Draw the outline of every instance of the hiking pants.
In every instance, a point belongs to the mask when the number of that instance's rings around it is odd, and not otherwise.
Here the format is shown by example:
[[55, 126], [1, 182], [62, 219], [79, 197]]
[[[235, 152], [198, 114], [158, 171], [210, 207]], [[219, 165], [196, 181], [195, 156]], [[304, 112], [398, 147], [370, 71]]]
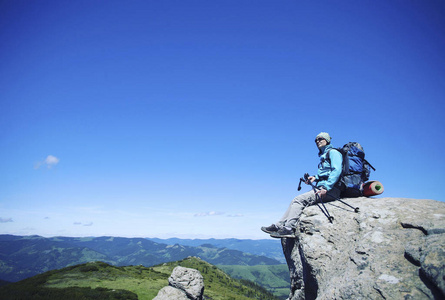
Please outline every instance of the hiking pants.
[[[316, 196], [314, 190], [310, 191], [302, 194], [294, 198], [290, 204], [287, 210], [283, 216], [277, 224], [280, 227], [295, 228], [302, 212], [305, 207], [316, 204], [318, 202], [320, 202], [318, 196]], [[332, 201], [339, 198], [340, 194], [340, 190], [334, 187], [334, 188], [327, 192], [325, 196], [322, 200], [324, 203]]]

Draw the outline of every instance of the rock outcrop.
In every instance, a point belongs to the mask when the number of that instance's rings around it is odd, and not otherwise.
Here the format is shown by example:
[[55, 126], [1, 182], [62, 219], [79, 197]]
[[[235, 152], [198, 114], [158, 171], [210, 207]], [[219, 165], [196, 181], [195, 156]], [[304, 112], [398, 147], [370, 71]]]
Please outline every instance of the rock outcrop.
[[157, 296], [152, 300], [202, 300], [204, 291], [204, 281], [202, 276], [200, 272], [194, 269], [177, 266], [173, 271], [171, 275], [168, 280], [169, 285], [160, 290]]
[[326, 206], [335, 219], [331, 224], [317, 205], [305, 209], [300, 220], [296, 238], [282, 238], [282, 244], [284, 253], [289, 267], [291, 279], [291, 288], [289, 300], [304, 299], [445, 299], [445, 203], [432, 200], [420, 200], [396, 198], [364, 198], [342, 199], [354, 207], [359, 207], [358, 213], [338, 201], [327, 203]]

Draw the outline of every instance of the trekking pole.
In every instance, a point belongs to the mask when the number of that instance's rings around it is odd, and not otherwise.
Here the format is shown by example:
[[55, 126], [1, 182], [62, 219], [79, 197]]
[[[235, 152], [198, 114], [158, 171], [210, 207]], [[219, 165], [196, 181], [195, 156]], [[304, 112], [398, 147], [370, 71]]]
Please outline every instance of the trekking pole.
[[317, 194], [317, 190], [318, 190], [309, 179], [309, 174], [307, 173], [304, 174], [304, 179], [300, 177], [300, 181], [299, 185], [298, 190], [301, 190], [301, 182], [303, 181], [310, 184], [315, 194], [316, 198], [318, 197], [319, 203], [320, 201], [323, 207], [324, 208], [319, 207], [322, 211], [327, 217], [330, 222], [333, 223], [334, 217], [330, 215], [323, 201], [321, 196]]
[[355, 210], [353, 211], [356, 213], [360, 212], [359, 211], [359, 207], [354, 207], [347, 203], [342, 200], [341, 200], [340, 196], [339, 198], [335, 199], [342, 203]]

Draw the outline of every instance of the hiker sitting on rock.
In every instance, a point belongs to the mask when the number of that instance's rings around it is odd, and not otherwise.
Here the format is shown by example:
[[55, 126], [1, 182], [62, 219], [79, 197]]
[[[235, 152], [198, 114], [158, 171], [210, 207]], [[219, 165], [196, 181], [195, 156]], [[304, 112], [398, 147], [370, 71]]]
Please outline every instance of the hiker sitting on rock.
[[[280, 221], [267, 227], [262, 227], [261, 230], [276, 238], [295, 237], [295, 229], [301, 214], [304, 208], [310, 205], [316, 204], [320, 196], [324, 202], [330, 202], [340, 197], [340, 189], [336, 185], [340, 177], [342, 170], [342, 154], [338, 151], [328, 151], [335, 148], [330, 144], [331, 138], [327, 132], [322, 132], [316, 136], [315, 142], [319, 150], [320, 162], [318, 168], [318, 174], [314, 176], [309, 176], [308, 180], [312, 182], [316, 182], [317, 193], [313, 189], [294, 198]], [[329, 159], [327, 159], [326, 155], [329, 155]]]

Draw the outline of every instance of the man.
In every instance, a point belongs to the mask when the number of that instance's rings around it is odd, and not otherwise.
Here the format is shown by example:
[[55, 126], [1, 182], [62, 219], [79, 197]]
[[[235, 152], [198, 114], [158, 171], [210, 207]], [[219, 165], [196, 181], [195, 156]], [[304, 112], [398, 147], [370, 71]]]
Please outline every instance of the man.
[[[330, 144], [331, 138], [327, 132], [322, 132], [316, 136], [315, 142], [319, 150], [320, 162], [318, 166], [318, 171], [317, 175], [308, 177], [309, 182], [316, 182], [317, 191], [312, 190], [302, 194], [294, 198], [289, 207], [283, 216], [278, 222], [267, 227], [262, 227], [261, 230], [276, 238], [295, 237], [295, 229], [298, 223], [301, 214], [304, 208], [317, 203], [320, 197], [325, 202], [332, 201], [340, 197], [340, 190], [337, 185], [341, 175], [342, 167], [342, 154], [338, 151], [329, 151], [335, 148]], [[329, 154], [329, 159], [326, 158]], [[306, 184], [310, 184], [308, 181]]]

